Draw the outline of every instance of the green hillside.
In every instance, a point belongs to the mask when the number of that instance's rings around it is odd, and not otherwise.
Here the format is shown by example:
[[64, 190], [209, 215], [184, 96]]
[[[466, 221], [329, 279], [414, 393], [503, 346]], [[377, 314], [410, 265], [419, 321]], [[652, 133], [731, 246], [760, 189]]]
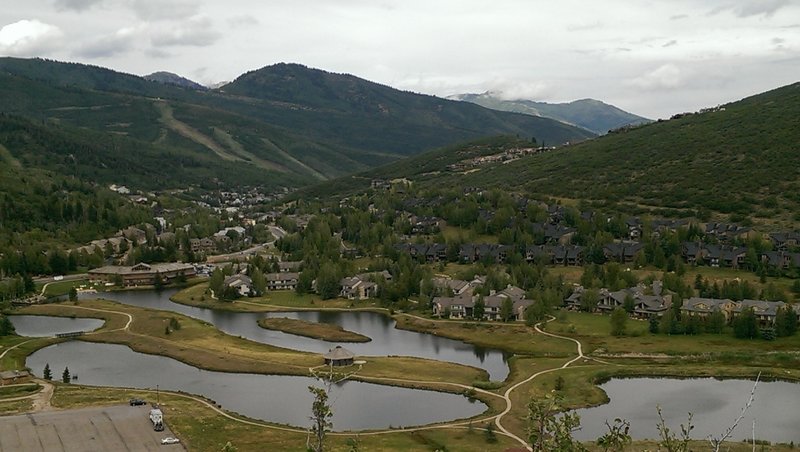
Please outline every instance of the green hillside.
[[[142, 147], [146, 156], [176, 156], [191, 163], [175, 165], [182, 170], [169, 173], [175, 187], [198, 180], [253, 181], [252, 175], [261, 174], [255, 181], [264, 186], [302, 186], [317, 181], [361, 171], [455, 142], [501, 133], [553, 142], [578, 141], [592, 136], [584, 130], [551, 120], [489, 110], [473, 105], [403, 92], [352, 77], [286, 64], [267, 67], [244, 75], [219, 90], [198, 91], [93, 66], [36, 59], [0, 58], [0, 112], [61, 126], [66, 130], [84, 130], [91, 140], [105, 143], [117, 141]], [[107, 145], [98, 154], [111, 163], [128, 156], [115, 156], [116, 148]], [[143, 179], [148, 186], [163, 186], [164, 180], [151, 183]], [[125, 166], [109, 169], [127, 171]]]
[[631, 125], [637, 125], [647, 123], [649, 119], [629, 113], [619, 108], [594, 99], [583, 99], [565, 103], [548, 103], [521, 99], [515, 100], [505, 100], [489, 92], [478, 94], [461, 94], [447, 97], [452, 99], [474, 103], [492, 109], [519, 113], [555, 119], [569, 124], [573, 124], [598, 134], [604, 134], [611, 130]]
[[[497, 153], [504, 149], [522, 146], [521, 142], [497, 140], [494, 144], [476, 143], [426, 154], [373, 171], [337, 181], [334, 185], [346, 193], [365, 189], [372, 178], [407, 177], [423, 186], [468, 186], [484, 188], [496, 187], [529, 194], [574, 199], [631, 211], [648, 211], [705, 217], [714, 214], [731, 215], [734, 219], [747, 217], [766, 222], [795, 219], [800, 208], [800, 132], [796, 118], [800, 117], [800, 82], [704, 112], [650, 124], [548, 152], [524, 157], [507, 163], [492, 163], [457, 172], [446, 167], [453, 162], [467, 160], [475, 155]], [[313, 194], [333, 192], [329, 183], [315, 189]]]

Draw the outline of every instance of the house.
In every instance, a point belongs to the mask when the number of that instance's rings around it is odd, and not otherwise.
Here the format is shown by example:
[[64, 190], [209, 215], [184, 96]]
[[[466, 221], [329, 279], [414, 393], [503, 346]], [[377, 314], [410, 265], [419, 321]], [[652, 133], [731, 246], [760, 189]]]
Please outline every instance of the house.
[[206, 237], [201, 239], [190, 239], [190, 245], [193, 252], [199, 252], [210, 253], [216, 251], [217, 247], [216, 241], [210, 238]]
[[31, 380], [32, 376], [29, 371], [25, 370], [10, 370], [6, 371], [0, 371], [0, 385], [8, 385], [15, 384], [24, 383]]
[[288, 272], [297, 272], [301, 269], [302, 261], [282, 261], [278, 262], [278, 266], [279, 272], [285, 273]]
[[770, 326], [774, 325], [778, 310], [784, 307], [786, 304], [781, 301], [775, 301], [753, 300], [745, 299], [738, 302], [736, 302], [732, 312], [734, 318], [741, 314], [744, 310], [749, 308], [752, 309], [760, 326]]
[[709, 244], [704, 246], [703, 252], [701, 253], [704, 257], [706, 264], [713, 267], [725, 267], [738, 268], [744, 264], [747, 252], [747, 247], [738, 247], [723, 245]]
[[94, 269], [88, 271], [90, 280], [114, 283], [121, 282], [125, 286], [154, 285], [159, 277], [162, 283], [167, 283], [172, 280], [179, 277], [190, 277], [195, 275], [196, 271], [194, 266], [190, 264], [178, 263], [162, 263], [149, 265], [145, 263], [141, 263], [133, 266], [107, 266]]
[[135, 241], [139, 244], [143, 244], [147, 242], [146, 233], [145, 231], [134, 226], [129, 227], [119, 231], [114, 235], [117, 237], [123, 237], [131, 241]]
[[641, 220], [637, 217], [629, 217], [625, 222], [628, 232], [628, 238], [631, 240], [637, 240], [641, 237], [643, 230], [643, 224]]
[[434, 288], [441, 293], [449, 293], [451, 290], [454, 295], [460, 295], [469, 292], [471, 296], [472, 288], [471, 284], [465, 281], [447, 278], [435, 277], [432, 281]]
[[427, 263], [447, 261], [447, 246], [443, 244], [431, 244], [427, 249], [425, 253]]
[[237, 274], [227, 277], [224, 281], [224, 285], [230, 287], [234, 288], [240, 296], [246, 296], [255, 295], [255, 290], [253, 286], [252, 280], [248, 276], [241, 274]]
[[604, 245], [603, 252], [606, 258], [607, 259], [622, 263], [629, 263], [634, 261], [639, 253], [643, 251], [643, 245], [638, 242], [630, 242], [624, 241], [622, 242], [614, 242]]
[[704, 318], [715, 312], [722, 312], [725, 316], [727, 322], [730, 319], [735, 306], [734, 302], [728, 299], [717, 299], [694, 297], [684, 300], [680, 310], [682, 314], [685, 314], [691, 316], [696, 316]]
[[760, 257], [762, 263], [776, 268], [787, 269], [791, 267], [800, 267], [800, 253], [791, 253], [783, 251], [768, 251], [762, 253]]
[[704, 231], [706, 235], [715, 238], [722, 243], [726, 243], [738, 239], [744, 239], [748, 238], [752, 230], [751, 228], [743, 227], [734, 224], [718, 223], [706, 223]]
[[376, 297], [378, 285], [373, 282], [363, 280], [357, 277], [347, 277], [340, 280], [340, 297], [352, 300], [362, 300]]
[[796, 248], [800, 242], [800, 232], [778, 232], [769, 234], [769, 237], [773, 245], [773, 249], [777, 251], [787, 251], [790, 249]]
[[690, 265], [694, 265], [698, 263], [702, 263], [705, 259], [705, 251], [704, 244], [697, 242], [683, 242], [681, 245], [681, 252], [683, 260]]
[[447, 317], [453, 319], [460, 319], [472, 317], [472, 310], [474, 306], [472, 295], [471, 293], [464, 293], [451, 297], [434, 297], [432, 301], [433, 315], [440, 317]]
[[267, 290], [294, 290], [297, 286], [299, 278], [299, 273], [293, 272], [280, 272], [278, 273], [267, 273], [265, 276], [267, 283]]

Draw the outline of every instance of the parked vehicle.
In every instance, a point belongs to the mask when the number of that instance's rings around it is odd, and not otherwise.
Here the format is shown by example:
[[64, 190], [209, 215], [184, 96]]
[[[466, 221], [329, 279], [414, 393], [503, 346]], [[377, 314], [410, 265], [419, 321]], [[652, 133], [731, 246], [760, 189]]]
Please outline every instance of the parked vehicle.
[[145, 405], [146, 403], [144, 400], [136, 398], [134, 398], [129, 400], [129, 404], [132, 406], [136, 406]]
[[164, 428], [163, 423], [163, 412], [159, 409], [155, 408], [151, 409], [149, 417], [153, 425], [154, 431], [163, 431]]
[[176, 438], [172, 437], [167, 437], [163, 439], [162, 438], [161, 444], [163, 445], [176, 444], [180, 442], [180, 440]]

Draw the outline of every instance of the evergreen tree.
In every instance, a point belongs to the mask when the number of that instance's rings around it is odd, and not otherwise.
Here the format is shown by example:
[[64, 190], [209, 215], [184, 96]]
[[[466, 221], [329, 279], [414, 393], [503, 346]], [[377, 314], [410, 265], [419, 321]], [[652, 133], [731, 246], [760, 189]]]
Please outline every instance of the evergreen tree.
[[788, 306], [784, 306], [777, 311], [775, 322], [775, 331], [777, 336], [780, 337], [792, 336], [796, 333], [798, 321], [797, 316], [792, 308]]
[[225, 278], [221, 269], [216, 267], [211, 276], [209, 283], [209, 287], [214, 293], [218, 297], [220, 296], [223, 289], [224, 281]]
[[43, 378], [48, 381], [52, 380], [52, 372], [48, 362], [46, 364], [43, 371]]
[[513, 319], [514, 315], [513, 304], [512, 300], [509, 298], [504, 298], [501, 304], [499, 313], [502, 321], [507, 322]]
[[705, 326], [706, 332], [713, 334], [721, 334], [725, 326], [726, 320], [725, 316], [720, 310], [716, 310], [707, 317]]
[[626, 330], [626, 326], [628, 318], [628, 314], [625, 309], [618, 307], [614, 309], [610, 318], [611, 328], [611, 334], [614, 336], [621, 336], [625, 335]]
[[659, 331], [659, 320], [657, 316], [653, 315], [649, 318], [649, 332], [652, 334], [657, 334]]
[[65, 368], [62, 374], [62, 382], [64, 383], [68, 383], [72, 380], [71, 379], [70, 373], [68, 367], [65, 367]]
[[758, 323], [754, 312], [752, 308], [746, 308], [739, 313], [733, 322], [734, 334], [736, 338], [750, 338], [750, 339], [759, 337], [759, 332]]
[[258, 267], [254, 267], [251, 274], [251, 278], [254, 290], [259, 297], [265, 293], [266, 293], [267, 283], [264, 275]]
[[73, 302], [77, 301], [77, 290], [75, 287], [71, 287], [69, 291], [69, 296], [68, 294], [69, 300], [69, 301]]
[[477, 300], [474, 305], [473, 310], [473, 318], [476, 320], [482, 320], [485, 312], [485, 304], [483, 299], [483, 295], [479, 295]]
[[7, 336], [15, 334], [15, 329], [13, 324], [7, 316], [0, 314], [0, 336]]

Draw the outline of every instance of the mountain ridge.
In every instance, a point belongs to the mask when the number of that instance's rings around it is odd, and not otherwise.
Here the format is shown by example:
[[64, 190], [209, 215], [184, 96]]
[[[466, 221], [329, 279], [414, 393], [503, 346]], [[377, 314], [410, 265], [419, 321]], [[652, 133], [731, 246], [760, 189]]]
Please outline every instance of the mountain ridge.
[[504, 99], [501, 93], [488, 91], [478, 94], [470, 93], [447, 96], [448, 99], [474, 103], [488, 108], [550, 118], [580, 127], [600, 135], [604, 134], [613, 129], [646, 123], [652, 120], [625, 111], [617, 107], [596, 99], [587, 98], [561, 103], [552, 103], [521, 99]]
[[[221, 180], [237, 180], [235, 167], [250, 166], [265, 170], [264, 184], [294, 182], [293, 186], [305, 185], [321, 178], [331, 178], [360, 171], [441, 146], [484, 136], [511, 134], [553, 142], [578, 141], [594, 137], [590, 132], [555, 121], [511, 113], [498, 112], [474, 105], [400, 91], [349, 75], [336, 74], [295, 64], [272, 65], [246, 73], [217, 90], [200, 90], [162, 83], [100, 67], [38, 59], [0, 58], [0, 112], [70, 128], [83, 128], [140, 142], [149, 148], [179, 150], [187, 156], [220, 161]], [[279, 169], [297, 178], [278, 177]]]

